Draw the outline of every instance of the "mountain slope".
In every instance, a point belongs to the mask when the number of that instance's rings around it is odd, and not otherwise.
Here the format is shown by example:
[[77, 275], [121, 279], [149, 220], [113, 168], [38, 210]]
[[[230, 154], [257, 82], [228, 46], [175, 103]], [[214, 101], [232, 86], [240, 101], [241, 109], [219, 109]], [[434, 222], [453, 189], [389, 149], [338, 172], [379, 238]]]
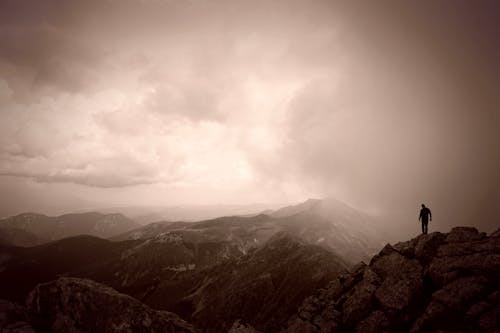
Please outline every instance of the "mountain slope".
[[139, 227], [134, 221], [120, 214], [105, 214], [90, 212], [89, 213], [73, 214], [67, 214], [55, 217], [51, 217], [40, 214], [30, 213], [26, 213], [6, 218], [0, 220], [0, 229], [5, 228], [11, 228], [20, 229], [33, 234], [37, 237], [43, 239], [50, 241], [78, 235], [91, 235], [103, 238], [107, 238], [133, 229]]
[[369, 265], [361, 264], [354, 268], [351, 274], [343, 275], [332, 281], [327, 288], [318, 291], [304, 302], [297, 314], [290, 319], [288, 326], [283, 332], [411, 332], [498, 332], [500, 311], [500, 230], [489, 237], [473, 228], [457, 227], [447, 234], [435, 233], [420, 236], [409, 241], [392, 246], [387, 245], [371, 260]]
[[8, 247], [0, 247], [0, 284], [9, 288], [0, 288], [0, 297], [20, 302], [24, 300], [27, 294], [31, 290], [39, 283], [50, 281], [63, 274], [70, 274], [74, 276], [86, 276], [95, 271], [105, 271], [111, 263], [119, 260], [122, 252], [138, 243], [133, 241], [116, 243], [91, 236], [76, 236], [30, 248]]
[[47, 242], [47, 241], [38, 237], [34, 234], [25, 230], [16, 228], [0, 228], [0, 246], [20, 246], [24, 247], [35, 246]]
[[347, 265], [338, 257], [316, 245], [308, 245], [283, 232], [275, 235], [262, 247], [238, 259], [228, 261], [199, 272], [194, 272], [184, 277], [184, 281], [190, 281], [191, 286], [183, 297], [179, 297], [179, 302], [165, 306], [164, 299], [175, 294], [179, 286], [169, 281], [161, 282], [143, 301], [153, 306], [177, 312], [205, 332], [226, 332], [237, 319], [265, 332], [274, 332], [282, 326], [290, 315], [295, 312], [304, 298], [346, 269]]
[[161, 221], [152, 223], [139, 227], [133, 229], [116, 235], [110, 238], [111, 240], [116, 241], [130, 240], [143, 239], [147, 239], [152, 238], [162, 233], [165, 233], [170, 231], [188, 228], [191, 224], [191, 222], [178, 222]]

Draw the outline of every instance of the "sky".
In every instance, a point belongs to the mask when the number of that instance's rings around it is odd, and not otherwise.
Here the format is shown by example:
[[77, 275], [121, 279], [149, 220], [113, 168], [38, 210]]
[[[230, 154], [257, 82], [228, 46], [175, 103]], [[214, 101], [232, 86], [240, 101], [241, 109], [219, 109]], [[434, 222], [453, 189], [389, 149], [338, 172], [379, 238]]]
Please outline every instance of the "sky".
[[198, 205], [271, 203], [278, 204], [296, 203], [311, 198], [333, 197], [378, 216], [403, 223], [415, 223], [420, 204], [426, 202], [442, 225], [471, 224], [490, 231], [500, 225], [500, 3], [496, 1], [358, 1], [278, 0], [274, 1], [136, 0], [0, 0], [0, 190], [2, 215], [31, 211], [52, 213], [98, 206], [123, 205]]

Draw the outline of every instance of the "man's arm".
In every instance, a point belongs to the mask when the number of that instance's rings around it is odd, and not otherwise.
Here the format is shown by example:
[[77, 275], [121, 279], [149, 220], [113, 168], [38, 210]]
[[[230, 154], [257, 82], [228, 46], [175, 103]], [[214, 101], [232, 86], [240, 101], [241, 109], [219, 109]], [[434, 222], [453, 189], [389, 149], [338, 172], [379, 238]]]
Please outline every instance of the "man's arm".
[[432, 214], [429, 208], [429, 216], [431, 222], [432, 220]]

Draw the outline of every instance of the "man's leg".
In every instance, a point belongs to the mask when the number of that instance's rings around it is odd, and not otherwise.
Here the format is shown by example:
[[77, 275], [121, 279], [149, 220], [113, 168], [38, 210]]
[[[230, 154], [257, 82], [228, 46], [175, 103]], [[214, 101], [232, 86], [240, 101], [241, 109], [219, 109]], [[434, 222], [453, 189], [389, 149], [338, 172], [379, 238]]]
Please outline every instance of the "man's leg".
[[423, 220], [421, 223], [422, 230], [422, 234], [425, 234], [425, 224]]
[[424, 234], [427, 234], [428, 232], [428, 221], [425, 221], [424, 224], [424, 230], [425, 228]]

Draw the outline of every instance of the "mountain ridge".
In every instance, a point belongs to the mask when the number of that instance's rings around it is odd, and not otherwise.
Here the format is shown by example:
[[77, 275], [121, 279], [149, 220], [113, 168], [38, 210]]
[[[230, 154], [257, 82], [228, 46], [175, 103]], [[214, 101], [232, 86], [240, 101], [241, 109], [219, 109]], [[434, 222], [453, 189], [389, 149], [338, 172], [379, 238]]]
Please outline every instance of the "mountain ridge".
[[[43, 214], [33, 213], [24, 213], [9, 217], [0, 220], [0, 231], [3, 229], [20, 229], [33, 234], [37, 238], [46, 241], [51, 241], [84, 234], [106, 238], [131, 230], [139, 226], [136, 222], [119, 213], [104, 214], [97, 212], [88, 212], [84, 213], [72, 213], [55, 216], [48, 216]], [[36, 241], [26, 245], [38, 245]]]
[[284, 207], [268, 214], [258, 214], [250, 216], [226, 216], [198, 222], [156, 222], [124, 233], [111, 238], [115, 240], [140, 239], [150, 238], [161, 232], [180, 232], [186, 237], [201, 237], [207, 240], [222, 240], [238, 242], [245, 250], [262, 245], [276, 232], [285, 231], [300, 237], [310, 243], [318, 244], [338, 254], [352, 264], [370, 258], [383, 244], [383, 238], [377, 230], [376, 221], [366, 214], [336, 200], [310, 199], [302, 203]]

